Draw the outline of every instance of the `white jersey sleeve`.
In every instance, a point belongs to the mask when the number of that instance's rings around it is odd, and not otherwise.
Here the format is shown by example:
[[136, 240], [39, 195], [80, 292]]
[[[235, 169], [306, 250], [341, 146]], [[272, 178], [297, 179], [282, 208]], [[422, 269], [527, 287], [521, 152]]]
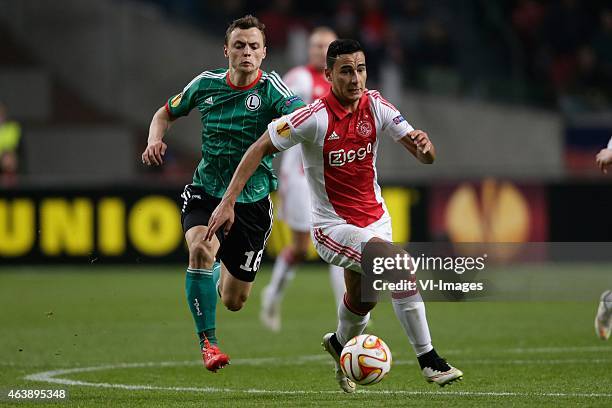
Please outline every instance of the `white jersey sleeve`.
[[611, 138], [608, 143], [607, 147], [608, 149], [612, 149], [612, 138]]
[[311, 73], [303, 66], [293, 68], [283, 76], [283, 80], [288, 87], [297, 95], [301, 97], [306, 103], [312, 103], [313, 79]]
[[405, 119], [396, 107], [382, 97], [378, 91], [371, 90], [367, 92], [371, 97], [380, 126], [383, 133], [392, 137], [396, 142], [405, 136], [406, 134], [414, 129]]
[[[316, 114], [317, 108], [310, 104], [288, 115], [286, 115], [272, 122], [268, 126], [268, 131], [273, 145], [280, 151], [284, 151], [297, 144], [302, 143], [311, 143], [315, 141], [319, 132], [318, 125], [318, 119]], [[317, 105], [319, 102], [315, 102]]]

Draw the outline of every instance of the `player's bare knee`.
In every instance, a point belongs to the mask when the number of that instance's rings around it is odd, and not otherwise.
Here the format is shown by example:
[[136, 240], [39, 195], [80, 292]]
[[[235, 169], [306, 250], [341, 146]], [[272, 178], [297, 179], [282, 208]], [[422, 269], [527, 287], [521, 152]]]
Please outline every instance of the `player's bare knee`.
[[236, 312], [242, 309], [247, 300], [247, 296], [242, 294], [237, 295], [229, 296], [222, 296], [222, 301], [225, 307], [230, 311]]
[[244, 304], [240, 302], [233, 299], [229, 300], [225, 300], [223, 301], [224, 305], [229, 311], [236, 312], [242, 309], [243, 305]]
[[189, 262], [191, 267], [210, 269], [213, 265], [215, 260], [214, 248], [211, 242], [202, 240], [198, 240], [197, 242], [190, 243], [189, 248]]
[[361, 314], [365, 314], [369, 312], [377, 306], [377, 302], [368, 301], [368, 302], [361, 300], [360, 296], [352, 296], [347, 293], [346, 302], [349, 309], [357, 313]]
[[362, 254], [362, 259], [366, 258], [367, 259], [375, 257], [392, 257], [397, 254], [401, 254], [405, 253], [405, 251], [389, 242], [376, 237], [366, 243], [363, 249]]

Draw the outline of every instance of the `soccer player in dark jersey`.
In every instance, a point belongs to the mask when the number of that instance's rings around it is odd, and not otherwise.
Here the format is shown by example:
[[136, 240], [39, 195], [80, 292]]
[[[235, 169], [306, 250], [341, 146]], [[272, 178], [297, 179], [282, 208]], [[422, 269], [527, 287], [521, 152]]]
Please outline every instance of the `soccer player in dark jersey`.
[[217, 293], [228, 310], [239, 311], [249, 296], [254, 278], [259, 268], [265, 244], [272, 228], [272, 205], [268, 194], [277, 188], [277, 180], [272, 168], [272, 156], [267, 156], [261, 163], [238, 198], [236, 208], [236, 223], [230, 234], [219, 233], [212, 241], [204, 240], [210, 215], [220, 201], [242, 156], [249, 147], [266, 129], [271, 120], [294, 111], [304, 105], [301, 99], [290, 91], [275, 72], [266, 73], [259, 68], [266, 55], [264, 27], [255, 17], [248, 15], [231, 23], [225, 34], [224, 55], [229, 61], [229, 68], [206, 71], [195, 77], [180, 93], [170, 98], [154, 115], [150, 127], [147, 146], [142, 155], [142, 162], [148, 165], [161, 165], [167, 147], [162, 138], [175, 119], [186, 115], [196, 107], [200, 113], [202, 124], [202, 158], [194, 174], [192, 184], [187, 185], [183, 191], [182, 224], [189, 251], [189, 264], [186, 275], [186, 295], [200, 341], [204, 364], [208, 370], [215, 371], [229, 363], [229, 357], [219, 350], [215, 329], [216, 301]]

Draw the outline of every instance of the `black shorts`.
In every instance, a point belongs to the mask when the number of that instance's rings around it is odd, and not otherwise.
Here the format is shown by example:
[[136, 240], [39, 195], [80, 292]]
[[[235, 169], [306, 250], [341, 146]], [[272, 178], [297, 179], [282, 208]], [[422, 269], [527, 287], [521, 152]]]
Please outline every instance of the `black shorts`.
[[[270, 199], [268, 197], [253, 203], [235, 203], [235, 218], [234, 223], [228, 235], [224, 236], [222, 228], [217, 231], [216, 235], [221, 244], [219, 250], [216, 255], [216, 259], [221, 261], [235, 278], [247, 282], [253, 282], [260, 265], [266, 243], [272, 229], [272, 204]], [[208, 195], [202, 188], [191, 185], [186, 185], [182, 194], [183, 202], [181, 213], [181, 220], [184, 233], [194, 226], [207, 226], [211, 215], [221, 199]]]

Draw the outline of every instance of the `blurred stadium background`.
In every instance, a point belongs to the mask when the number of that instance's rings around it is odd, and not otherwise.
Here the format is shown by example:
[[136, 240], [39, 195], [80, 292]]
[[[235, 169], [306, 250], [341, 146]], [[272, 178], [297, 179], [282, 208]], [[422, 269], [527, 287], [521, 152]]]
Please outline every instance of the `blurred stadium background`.
[[[393, 213], [396, 241], [427, 241], [440, 238], [505, 241], [610, 241], [612, 233], [610, 178], [600, 175], [594, 165], [594, 156], [612, 134], [612, 8], [605, 1], [375, 1], [298, 2], [286, 0], [268, 2], [224, 1], [28, 1], [0, 1], [0, 98], [10, 117], [22, 127], [18, 175], [3, 174], [0, 207], [0, 254], [4, 262], [70, 260], [81, 261], [183, 260], [184, 254], [176, 209], [177, 193], [188, 182], [199, 157], [199, 117], [194, 113], [170, 131], [168, 160], [161, 169], [147, 169], [139, 163], [152, 113], [203, 69], [227, 65], [222, 53], [222, 36], [229, 21], [250, 11], [266, 22], [269, 54], [262, 68], [282, 73], [305, 60], [308, 29], [323, 23], [336, 29], [341, 35], [359, 38], [368, 49], [369, 88], [379, 89], [398, 106], [412, 124], [429, 131], [439, 150], [439, 160], [434, 167], [420, 166], [384, 139], [377, 169]], [[278, 222], [268, 253], [274, 257], [286, 235]]]
[[[200, 158], [200, 121], [196, 112], [174, 126], [167, 138], [169, 148], [165, 165], [158, 169], [145, 168], [139, 160], [153, 112], [201, 71], [227, 65], [222, 53], [223, 35], [229, 22], [249, 12], [257, 16], [267, 25], [268, 56], [261, 68], [283, 74], [292, 66], [305, 63], [308, 29], [323, 24], [336, 29], [340, 36], [358, 38], [367, 49], [368, 88], [378, 89], [401, 110], [412, 125], [428, 131], [439, 152], [435, 166], [420, 166], [389, 140], [382, 140], [378, 163], [379, 177], [393, 219], [394, 239], [400, 242], [438, 240], [492, 242], [567, 241], [612, 241], [612, 177], [598, 173], [593, 157], [612, 137], [612, 3], [602, 0], [387, 0], [333, 1], [251, 0], [152, 0], [148, 1], [0, 0], [0, 101], [20, 131], [18, 171], [0, 174], [0, 280], [5, 294], [14, 293], [16, 302], [5, 300], [5, 310], [41, 291], [28, 292], [18, 274], [62, 270], [64, 262], [78, 265], [57, 275], [76, 286], [88, 284], [73, 271], [95, 269], [96, 264], [143, 265], [172, 262], [163, 271], [175, 271], [177, 288], [181, 285], [186, 255], [179, 220], [179, 194]], [[266, 256], [272, 260], [289, 238], [287, 229], [277, 220]], [[183, 343], [191, 331], [187, 309], [176, 306], [184, 318]], [[18, 347], [20, 337], [3, 336], [7, 348]], [[591, 308], [584, 307], [591, 336]], [[171, 295], [174, 303], [182, 302], [180, 291]], [[333, 326], [332, 300], [329, 292], [330, 321]], [[18, 265], [40, 265], [25, 269]]]

